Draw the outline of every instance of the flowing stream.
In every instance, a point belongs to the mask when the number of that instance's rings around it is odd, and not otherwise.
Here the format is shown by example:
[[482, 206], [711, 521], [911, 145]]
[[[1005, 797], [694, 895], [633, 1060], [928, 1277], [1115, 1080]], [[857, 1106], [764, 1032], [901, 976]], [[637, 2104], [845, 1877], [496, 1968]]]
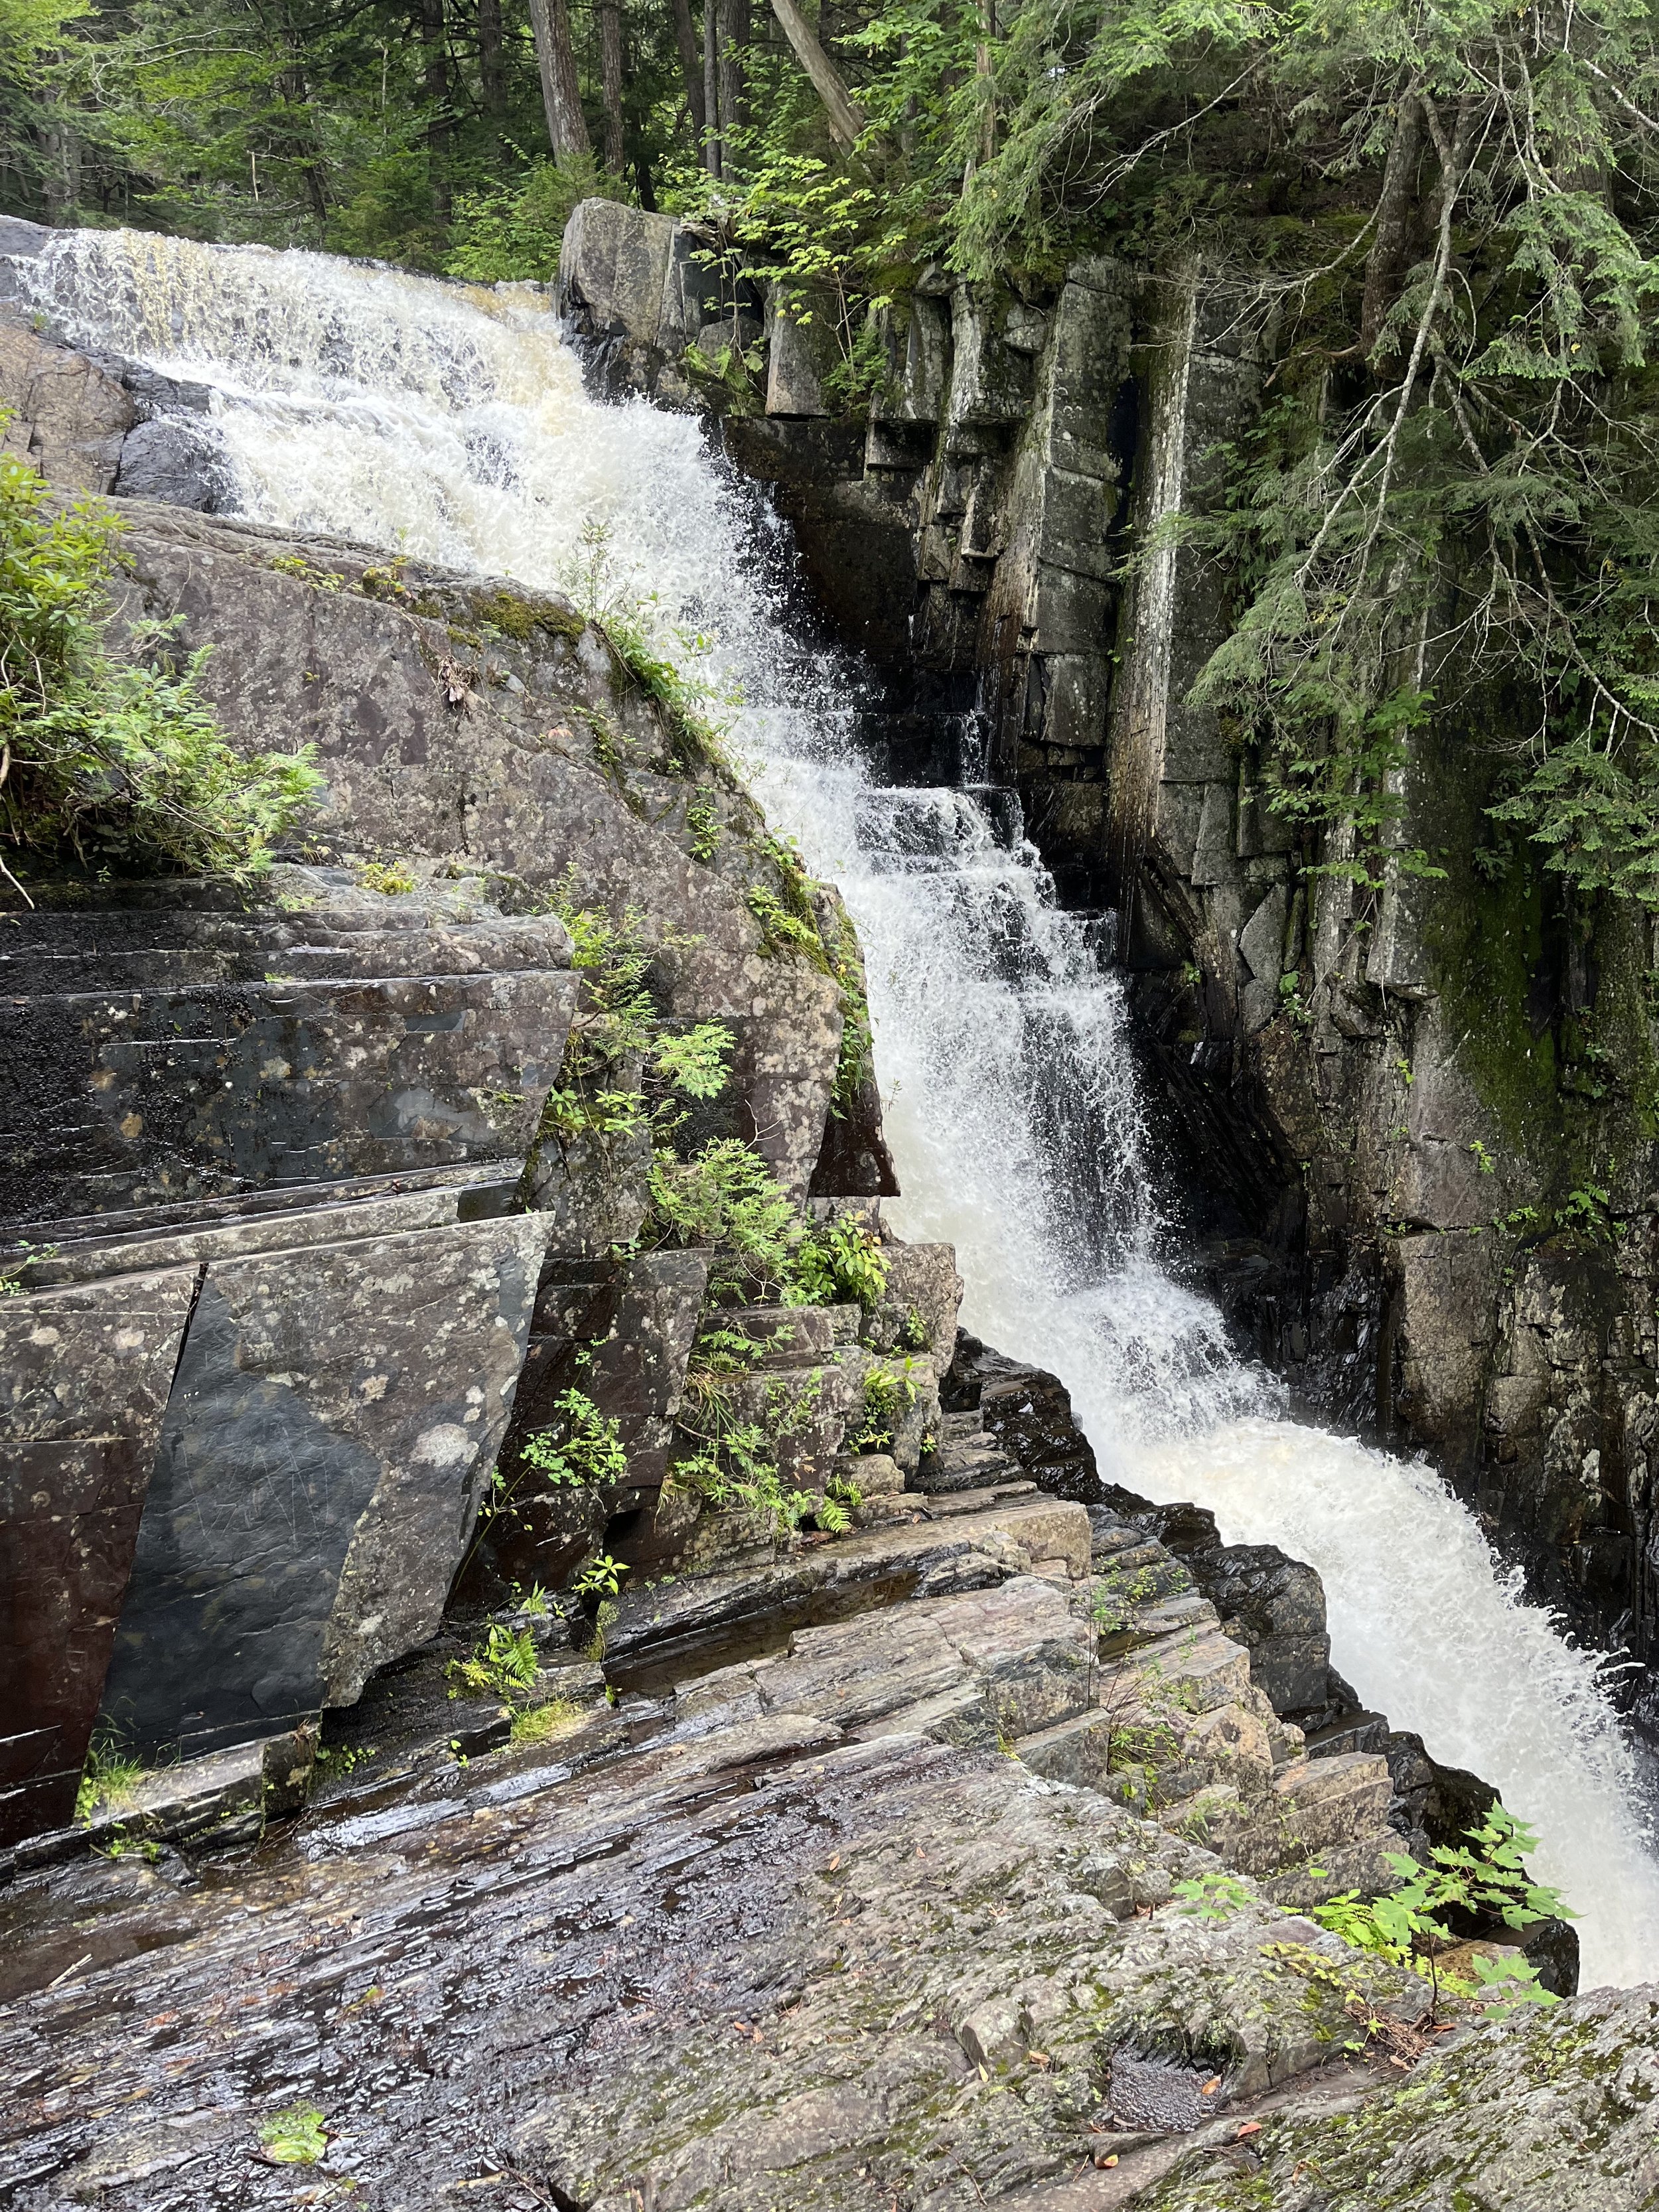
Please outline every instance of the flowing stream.
[[273, 526], [337, 535], [545, 586], [570, 581], [588, 520], [607, 524], [612, 568], [648, 605], [681, 666], [743, 697], [733, 733], [769, 811], [847, 896], [865, 944], [887, 1125], [906, 1197], [890, 1210], [905, 1234], [953, 1242], [967, 1285], [963, 1320], [988, 1341], [1060, 1373], [1108, 1476], [1150, 1496], [1210, 1505], [1227, 1541], [1274, 1542], [1318, 1568], [1328, 1592], [1334, 1662], [1368, 1703], [1420, 1735], [1440, 1760], [1480, 1771], [1542, 1835], [1534, 1865], [1578, 1910], [1585, 1987], [1659, 1978], [1659, 1871], [1642, 1828], [1635, 1759], [1598, 1687], [1593, 1658], [1569, 1647], [1496, 1562], [1474, 1522], [1430, 1470], [1284, 1419], [1273, 1379], [1234, 1358], [1212, 1307], [1171, 1279], [1117, 985], [1081, 919], [1061, 912], [1008, 792], [874, 788], [850, 738], [856, 670], [803, 646], [787, 622], [787, 542], [762, 502], [712, 459], [692, 419], [593, 402], [537, 287], [466, 288], [308, 254], [204, 246], [140, 233], [66, 233], [21, 270], [33, 301], [66, 337], [210, 388], [207, 417], [240, 513]]

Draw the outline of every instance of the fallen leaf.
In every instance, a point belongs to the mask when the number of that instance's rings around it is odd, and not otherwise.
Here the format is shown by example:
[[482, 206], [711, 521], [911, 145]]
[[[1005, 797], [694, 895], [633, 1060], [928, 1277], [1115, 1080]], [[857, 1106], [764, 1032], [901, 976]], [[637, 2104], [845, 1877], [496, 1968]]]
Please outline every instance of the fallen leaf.
[[1027, 2053], [1029, 2062], [1044, 2069], [1051, 2063], [1048, 2055], [1032, 2049]]
[[1262, 2131], [1263, 2124], [1253, 2121], [1245, 2121], [1238, 2129], [1236, 2140], [1243, 2140]]
[[827, 1870], [832, 1872], [838, 1869], [841, 1863], [841, 1857], [839, 1852], [830, 1859]]
[[1203, 2085], [1200, 2092], [1200, 2095], [1207, 2097], [1216, 2093], [1221, 2085], [1221, 2077], [1217, 2076], [1211, 2079]]
[[1113, 2154], [1096, 2160], [1097, 2166], [1103, 2168], [1115, 2168], [1119, 2163], [1118, 2154]]

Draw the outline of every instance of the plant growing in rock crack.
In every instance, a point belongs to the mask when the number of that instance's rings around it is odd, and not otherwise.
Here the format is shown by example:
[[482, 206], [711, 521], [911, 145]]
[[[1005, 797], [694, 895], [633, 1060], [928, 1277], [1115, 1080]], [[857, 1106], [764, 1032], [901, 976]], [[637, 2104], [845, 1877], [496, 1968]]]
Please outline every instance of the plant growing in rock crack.
[[855, 1452], [878, 1453], [891, 1443], [906, 1412], [915, 1403], [919, 1389], [913, 1371], [916, 1363], [907, 1356], [898, 1371], [878, 1365], [867, 1370], [863, 1385], [863, 1410], [861, 1422], [849, 1440]]
[[1140, 1606], [1151, 1601], [1163, 1593], [1158, 1566], [1150, 1565], [1131, 1572], [1121, 1568], [1108, 1568], [1099, 1577], [1090, 1604], [1090, 1617], [1103, 1635], [1119, 1636], [1133, 1625], [1135, 1613]]
[[1477, 1999], [1493, 2018], [1522, 2006], [1554, 2004], [1556, 1998], [1540, 1985], [1537, 1969], [1524, 1960], [1494, 1962], [1473, 1957], [1474, 1980], [1443, 1974], [1437, 1959], [1455, 1940], [1445, 1917], [1451, 1913], [1497, 1920], [1516, 1932], [1549, 1918], [1574, 1917], [1555, 1888], [1533, 1882], [1525, 1865], [1526, 1855], [1536, 1848], [1536, 1833], [1495, 1802], [1480, 1822], [1465, 1830], [1463, 1844], [1433, 1846], [1427, 1867], [1405, 1854], [1387, 1855], [1397, 1877], [1395, 1889], [1373, 1899], [1346, 1891], [1311, 1909], [1310, 1917], [1358, 1948], [1410, 1967], [1431, 1981], [1437, 2011], [1442, 1992]]
[[23, 1295], [29, 1286], [23, 1279], [36, 1262], [47, 1261], [56, 1256], [60, 1248], [55, 1243], [37, 1248], [26, 1239], [18, 1239], [15, 1246], [21, 1256], [0, 1267], [0, 1297]]
[[481, 1532], [496, 1520], [526, 1527], [524, 1508], [531, 1487], [599, 1490], [625, 1480], [628, 1463], [617, 1420], [602, 1414], [591, 1396], [572, 1387], [556, 1395], [552, 1408], [560, 1417], [557, 1425], [531, 1434], [520, 1448], [516, 1463], [510, 1468], [498, 1462], [480, 1516]]
[[517, 1702], [535, 1687], [539, 1676], [539, 1663], [533, 1638], [528, 1629], [514, 1631], [498, 1622], [490, 1622], [484, 1635], [465, 1657], [451, 1660], [446, 1670], [455, 1686], [451, 1692], [452, 1698], [465, 1689], [477, 1694], [493, 1694], [509, 1702]]
[[1206, 1921], [1226, 1922], [1259, 1901], [1248, 1883], [1223, 1869], [1211, 1869], [1193, 1879], [1176, 1883], [1172, 1891], [1176, 1912]]
[[[670, 737], [666, 770], [684, 775], [713, 775], [726, 789], [747, 802], [732, 767], [727, 743], [727, 725], [742, 696], [736, 686], [716, 681], [711, 672], [714, 641], [701, 634], [664, 620], [656, 594], [645, 593], [617, 568], [610, 525], [590, 516], [582, 525], [579, 554], [562, 579], [574, 603], [603, 635], [631, 678], [662, 708]], [[689, 809], [687, 821], [695, 840], [707, 843], [709, 830], [692, 825]], [[712, 860], [720, 836], [715, 817], [712, 848], [694, 856]]]
[[[793, 1281], [804, 1304], [857, 1303], [868, 1312], [884, 1296], [890, 1264], [874, 1229], [860, 1215], [849, 1212], [835, 1216], [805, 1236], [794, 1256]], [[921, 1341], [926, 1341], [925, 1327]]]
[[101, 1811], [118, 1811], [130, 1802], [146, 1771], [142, 1761], [124, 1746], [119, 1736], [106, 1728], [94, 1733], [87, 1754], [76, 1794], [74, 1817], [76, 1822], [86, 1826]]
[[326, 2154], [330, 2135], [323, 2112], [314, 2106], [295, 2104], [260, 2124], [258, 2130], [263, 2160], [276, 2165], [307, 2165], [319, 2162]]
[[538, 1747], [563, 1738], [581, 1724], [584, 1710], [573, 1700], [556, 1696], [534, 1706], [526, 1708], [515, 1715], [510, 1727], [510, 1741], [516, 1747]]
[[855, 1484], [831, 1480], [819, 1491], [785, 1487], [777, 1464], [778, 1445], [809, 1430], [819, 1418], [824, 1370], [817, 1368], [793, 1385], [776, 1379], [767, 1389], [759, 1419], [738, 1419], [732, 1403], [732, 1370], [696, 1367], [689, 1370], [680, 1417], [681, 1429], [701, 1443], [701, 1450], [682, 1455], [669, 1470], [671, 1485], [696, 1494], [719, 1509], [739, 1508], [770, 1516], [776, 1535], [786, 1536], [810, 1520], [822, 1534], [843, 1534], [851, 1525], [851, 1512], [864, 1502]]

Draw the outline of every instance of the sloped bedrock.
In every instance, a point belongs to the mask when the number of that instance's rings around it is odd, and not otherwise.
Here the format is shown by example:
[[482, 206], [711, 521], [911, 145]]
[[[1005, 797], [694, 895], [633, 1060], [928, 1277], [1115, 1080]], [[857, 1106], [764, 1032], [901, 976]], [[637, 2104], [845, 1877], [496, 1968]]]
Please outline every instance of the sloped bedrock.
[[[691, 758], [675, 773], [675, 739], [657, 705], [627, 674], [603, 638], [562, 599], [307, 540], [133, 501], [131, 612], [180, 618], [182, 644], [213, 646], [203, 685], [238, 742], [253, 749], [315, 744], [328, 787], [318, 833], [346, 847], [422, 857], [506, 874], [541, 892], [573, 873], [576, 895], [619, 916], [634, 908], [648, 933], [672, 942], [656, 966], [671, 1017], [726, 1021], [737, 1040], [733, 1072], [760, 1147], [786, 1182], [804, 1192], [819, 1156], [842, 1031], [838, 987], [805, 960], [763, 954], [762, 929], [744, 902], [750, 888], [781, 889], [757, 810], [714, 764]], [[720, 848], [708, 862], [693, 858], [685, 810], [701, 801], [720, 818]]]

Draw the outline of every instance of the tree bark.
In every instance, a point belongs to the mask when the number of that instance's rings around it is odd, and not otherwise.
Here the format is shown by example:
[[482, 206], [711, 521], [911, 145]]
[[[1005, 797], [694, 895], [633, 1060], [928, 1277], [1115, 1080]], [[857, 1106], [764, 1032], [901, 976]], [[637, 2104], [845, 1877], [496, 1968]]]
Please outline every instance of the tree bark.
[[751, 27], [748, 0], [719, 0], [719, 105], [723, 149], [723, 167], [730, 167], [732, 130], [742, 127], [748, 120], [744, 54], [750, 43]]
[[702, 0], [702, 64], [706, 127], [703, 157], [705, 168], [712, 178], [718, 179], [722, 173], [719, 105], [717, 0]]
[[567, 0], [529, 0], [529, 9], [541, 81], [549, 137], [556, 161], [591, 152], [591, 143], [582, 112]]
[[672, 0], [675, 29], [685, 89], [688, 111], [700, 148], [707, 120], [700, 40], [693, 20], [689, 0]]
[[1408, 88], [1400, 101], [1377, 206], [1376, 228], [1366, 265], [1358, 350], [1363, 356], [1370, 356], [1397, 290], [1401, 268], [1407, 255], [1422, 142], [1422, 113], [1415, 89]]
[[447, 222], [452, 210], [450, 168], [451, 125], [444, 0], [421, 0], [420, 21], [424, 57], [423, 88], [428, 107], [426, 137], [434, 211], [440, 221]]
[[823, 101], [834, 137], [847, 149], [853, 148], [865, 126], [865, 119], [836, 66], [825, 52], [795, 0], [771, 0], [775, 14], [797, 57]]
[[615, 175], [622, 176], [625, 167], [623, 106], [623, 21], [621, 0], [598, 0], [605, 122], [605, 167]]
[[506, 90], [501, 0], [478, 0], [477, 29], [482, 104], [485, 113], [496, 121], [506, 112]]

